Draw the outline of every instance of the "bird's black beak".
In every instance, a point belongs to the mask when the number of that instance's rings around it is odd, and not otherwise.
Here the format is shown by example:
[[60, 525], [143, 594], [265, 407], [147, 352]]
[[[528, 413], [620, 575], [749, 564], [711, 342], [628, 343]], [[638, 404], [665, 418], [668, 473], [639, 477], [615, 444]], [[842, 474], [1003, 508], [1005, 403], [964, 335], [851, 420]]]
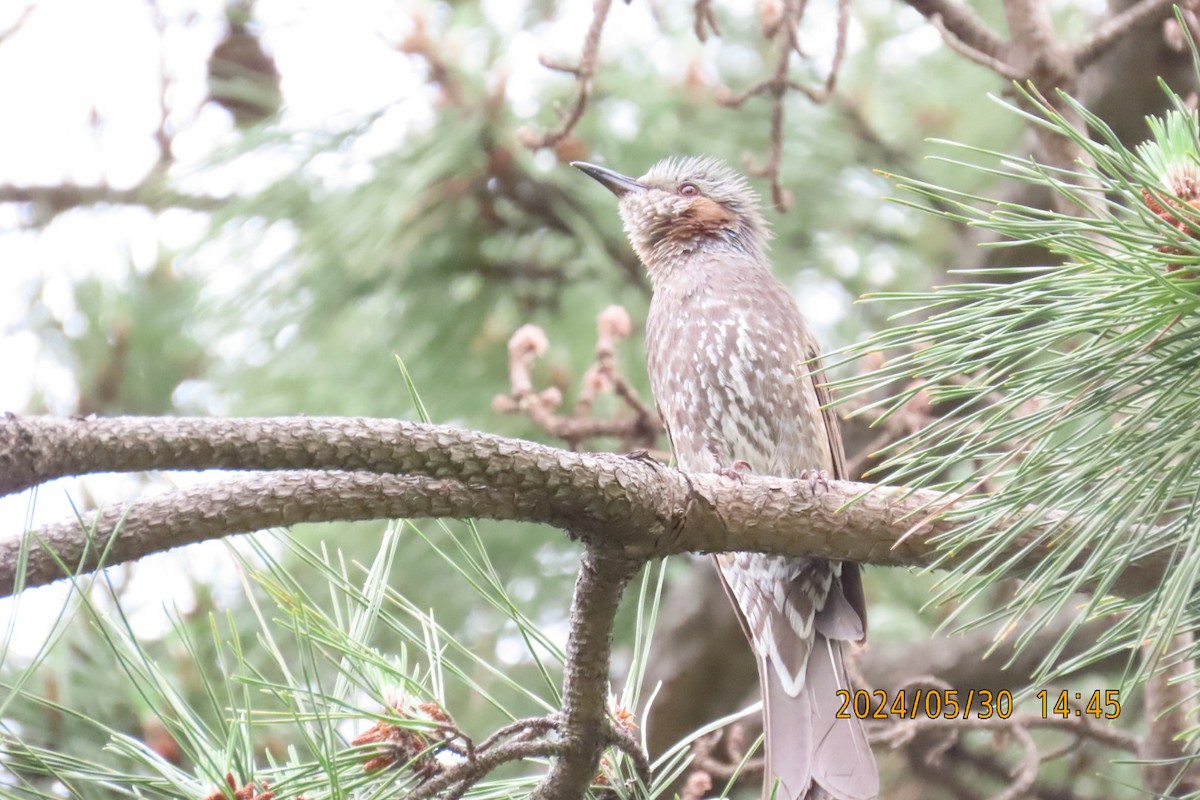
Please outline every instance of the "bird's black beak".
[[603, 185], [619, 198], [632, 191], [644, 191], [647, 187], [639, 181], [607, 168], [581, 161], [574, 161], [570, 164], [577, 168]]

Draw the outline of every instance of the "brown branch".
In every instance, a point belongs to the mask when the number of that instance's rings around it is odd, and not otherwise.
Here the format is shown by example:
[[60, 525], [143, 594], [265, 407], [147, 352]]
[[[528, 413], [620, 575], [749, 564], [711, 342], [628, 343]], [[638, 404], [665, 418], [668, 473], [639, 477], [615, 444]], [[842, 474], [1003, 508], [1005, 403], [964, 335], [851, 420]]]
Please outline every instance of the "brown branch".
[[571, 607], [564, 679], [560, 755], [533, 795], [534, 800], [554, 800], [571, 797], [582, 797], [597, 774], [601, 753], [612, 740], [613, 723], [606, 708], [613, 627], [618, 604], [625, 585], [642, 566], [642, 562], [589, 547], [584, 553]]
[[1059, 88], [1072, 91], [1076, 76], [1073, 60], [1058, 36], [1047, 3], [1042, 0], [1004, 0], [1003, 6], [1011, 37], [1010, 62], [1022, 76], [1030, 80], [1044, 92]]
[[950, 738], [939, 742], [934, 758], [953, 746], [957, 737], [967, 730], [985, 730], [1010, 737], [1022, 746], [1022, 759], [1017, 770], [1008, 774], [1009, 784], [991, 800], [1014, 800], [1028, 796], [1035, 783], [1042, 762], [1061, 756], [1060, 750], [1043, 755], [1030, 730], [1039, 729], [1067, 733], [1077, 741], [1089, 740], [1131, 755], [1137, 752], [1138, 742], [1136, 738], [1084, 715], [1077, 717], [1042, 716], [1038, 714], [1014, 714], [1008, 718], [971, 716], [953, 717], [921, 717], [906, 719], [893, 719], [889, 722], [871, 726], [870, 735], [872, 742], [887, 744], [894, 748], [906, 746], [922, 734], [941, 733]]
[[563, 140], [571, 133], [582, 117], [590, 97], [601, 37], [611, 6], [611, 0], [595, 0], [592, 20], [586, 35], [582, 54], [578, 63], [573, 66], [552, 62], [544, 57], [539, 57], [540, 63], [547, 68], [573, 75], [576, 79], [576, 91], [575, 98], [569, 110], [561, 113], [559, 127], [538, 135], [527, 129], [522, 129], [518, 133], [523, 145], [531, 149], [554, 146]]
[[771, 99], [771, 118], [767, 162], [763, 166], [748, 166], [748, 172], [769, 179], [773, 204], [781, 211], [789, 209], [794, 199], [791, 193], [782, 187], [780, 177], [784, 128], [784, 100], [789, 90], [799, 91], [818, 104], [826, 102], [831, 96], [845, 56], [846, 40], [849, 24], [849, 0], [839, 0], [836, 22], [835, 50], [829, 71], [822, 85], [814, 88], [789, 79], [788, 75], [792, 55], [801, 52], [796, 34], [807, 4], [805, 0], [784, 0], [781, 17], [764, 21], [764, 33], [770, 39], [776, 39], [778, 52], [771, 76], [736, 94], [725, 93], [717, 98], [720, 104], [736, 109], [752, 97], [767, 93]]
[[413, 28], [407, 36], [394, 46], [398, 52], [418, 57], [425, 62], [429, 82], [440, 87], [443, 99], [450, 105], [460, 106], [464, 103], [465, 95], [462, 86], [444, 57], [437, 42], [429, 35], [425, 15], [416, 11], [412, 15]]
[[713, 788], [712, 777], [702, 770], [695, 770], [689, 774], [679, 795], [679, 800], [702, 800], [707, 797]]
[[694, 0], [693, 14], [694, 18], [694, 30], [698, 40], [702, 42], [707, 41], [707, 35], [709, 31], [715, 35], [720, 36], [721, 32], [716, 21], [712, 6], [712, 0]]
[[940, 14], [935, 14], [929, 18], [930, 24], [941, 34], [943, 41], [952, 51], [965, 58], [988, 69], [1009, 80], [1017, 80], [1022, 77], [1020, 72], [1015, 69], [1003, 60], [984, 51], [977, 49], [956, 36], [946, 27], [945, 22]]
[[540, 739], [532, 741], [518, 741], [499, 744], [485, 752], [477, 753], [476, 758], [455, 766], [423, 783], [405, 795], [406, 800], [422, 800], [433, 797], [444, 791], [459, 796], [493, 770], [506, 763], [523, 759], [552, 757], [562, 751], [562, 743]]
[[153, 137], [158, 151], [158, 158], [152, 172], [160, 176], [167, 170], [173, 159], [173, 138], [168, 129], [170, 110], [167, 100], [171, 85], [167, 72], [166, 45], [166, 19], [158, 0], [148, 0], [156, 33], [158, 62], [158, 86], [157, 100], [159, 120]]
[[718, 98], [718, 102], [730, 108], [740, 108], [749, 98], [765, 93], [771, 96], [771, 117], [767, 163], [763, 166], [753, 166], [747, 171], [769, 179], [771, 188], [772, 201], [777, 209], [786, 210], [791, 207], [793, 200], [792, 194], [782, 187], [779, 176], [782, 157], [782, 145], [784, 114], [784, 98], [789, 88], [802, 89], [799, 84], [791, 85], [788, 78], [791, 57], [797, 49], [796, 31], [801, 19], [804, 7], [802, 0], [784, 0], [781, 19], [770, 27], [770, 36], [777, 40], [777, 55], [772, 75], [737, 94]]
[[[489, 490], [453, 481], [358, 472], [297, 471], [277, 473], [259, 473], [198, 486], [124, 505], [110, 506], [86, 516], [83, 521], [69, 520], [39, 528], [31, 535], [24, 587], [40, 586], [65, 576], [57, 561], [64, 562], [68, 574], [80, 574], [189, 544], [267, 528], [310, 522], [355, 521], [385, 518], [471, 516], [472, 507], [482, 516], [519, 519], [521, 499], [509, 490]], [[22, 544], [21, 536], [0, 539], [0, 594], [12, 594], [17, 576], [16, 566]], [[526, 507], [533, 516], [547, 511]]]
[[[1009, 783], [1012, 778], [1012, 766], [1003, 762], [998, 756], [994, 747], [978, 748], [954, 747], [947, 751], [945, 760], [952, 763], [943, 766], [943, 772], [938, 775], [939, 780], [954, 785], [952, 776], [964, 767], [968, 767], [990, 777]], [[1035, 782], [1022, 798], [1045, 800], [1084, 800], [1075, 794], [1069, 777], [1066, 784], [1050, 785]], [[1079, 774], [1076, 767], [1069, 769], [1069, 776]], [[1042, 762], [1046, 761], [1047, 757], [1043, 755]], [[977, 777], [973, 784], [978, 785]]]
[[611, 745], [627, 755], [633, 763], [635, 774], [644, 786], [649, 787], [652, 781], [651, 765], [647, 755], [631, 729], [622, 724], [618, 720], [616, 724], [610, 724], [607, 744]]
[[938, 16], [946, 31], [953, 35], [959, 42], [977, 52], [1003, 62], [1007, 48], [1007, 42], [967, 5], [956, 0], [906, 0], [907, 4], [930, 20]]
[[[1186, 655], [1193, 645], [1192, 633], [1181, 633], [1172, 638], [1169, 646], [1174, 650], [1162, 658], [1163, 668], [1150, 677], [1145, 685], [1143, 701], [1148, 730], [1137, 751], [1138, 757], [1143, 760], [1141, 770], [1144, 786], [1156, 796], [1176, 797], [1195, 792], [1200, 786], [1200, 772], [1197, 767], [1194, 747], [1189, 744], [1187, 733], [1195, 724], [1196, 699], [1195, 662]], [[1155, 658], [1155, 645], [1151, 644], [1143, 649], [1147, 658]]]
[[534, 735], [544, 735], [551, 730], [557, 730], [560, 723], [556, 715], [540, 717], [520, 719], [506, 725], [496, 730], [477, 746], [480, 751], [486, 750], [505, 740], [515, 737], [519, 740]]
[[1110, 18], [1100, 25], [1088, 38], [1073, 49], [1072, 56], [1076, 70], [1082, 71], [1102, 56], [1121, 38], [1139, 26], [1157, 23], [1168, 17], [1175, 4], [1186, 5], [1180, 0], [1142, 0], [1137, 4]]
[[[1035, 100], [1021, 99], [1022, 105], [1052, 107], [1082, 136], [1087, 136], [1087, 128], [1080, 113], [1070, 106], [1056, 107], [1051, 99], [1056, 91], [1074, 94], [1078, 86], [1080, 75], [1071, 49], [1061, 40], [1055, 29], [1048, 5], [1042, 0], [1004, 0], [1003, 4], [1012, 40], [1012, 49], [1008, 61], [1032, 87]], [[1041, 125], [1033, 125], [1032, 130], [1040, 151], [1039, 160], [1051, 167], [1067, 170], [1077, 170], [1080, 163], [1087, 165], [1089, 157], [1073, 139]], [[1092, 178], [1084, 178], [1079, 202], [1093, 211], [1103, 205], [1098, 183]], [[1053, 193], [1052, 202], [1057, 211], [1067, 213], [1075, 212], [1075, 201], [1059, 193]], [[1033, 114], [1042, 111], [1035, 108]]]
[[741, 779], [754, 780], [761, 780], [766, 759], [761, 755], [747, 759], [747, 748], [745, 740], [745, 728], [739, 723], [734, 723], [697, 740], [692, 747], [692, 764], [695, 769], [723, 781], [728, 781], [736, 776]]
[[[573, 413], [569, 415], [558, 414], [556, 410], [562, 403], [562, 394], [555, 386], [535, 392], [531, 371], [536, 359], [545, 354], [549, 346], [548, 338], [540, 327], [528, 324], [518, 329], [508, 341], [510, 394], [493, 397], [492, 408], [499, 413], [522, 413], [548, 434], [563, 440], [572, 451], [593, 438], [618, 437], [624, 449], [653, 447], [662, 431], [662, 424], [656, 413], [645, 405], [621, 371], [616, 356], [616, 347], [633, 331], [629, 315], [622, 307], [613, 305], [603, 310], [597, 320], [596, 361], [586, 371]], [[603, 393], [613, 393], [631, 409], [632, 414], [613, 418], [597, 418], [592, 413], [595, 400]]]
[[[459, 428], [398, 421], [342, 418], [207, 419], [203, 418], [67, 418], [0, 416], [0, 493], [11, 493], [58, 477], [96, 472], [186, 469], [327, 470], [375, 473], [375, 477], [302, 474], [240, 478], [114, 507], [84, 521], [96, 533], [90, 559], [82, 558], [89, 548], [69, 522], [34, 531], [68, 563], [90, 565], [123, 515], [123, 536], [133, 540], [167, 530], [184, 539], [127, 545], [149, 553], [199, 538], [187, 529], [194, 525], [209, 538], [298, 520], [310, 512], [322, 520], [406, 516], [476, 517], [543, 522], [572, 532], [591, 546], [613, 548], [628, 557], [648, 560], [676, 553], [740, 550], [845, 559], [894, 566], [954, 566], [975, 554], [973, 546], [942, 554], [933, 543], [954, 531], [959, 519], [927, 516], [944, 498], [936, 493], [834, 480], [815, 494], [808, 481], [752, 476], [735, 481], [713, 474], [685, 474], [639, 457], [577, 453]], [[1132, 596], [1156, 588], [1171, 558], [1166, 548], [1129, 564], [1108, 591]], [[1070, 522], [1052, 517], [1030, 525], [1025, 536], [995, 557], [1020, 554], [1026, 567], [1038, 563], [1044, 536], [1070, 537]], [[20, 541], [0, 541], [0, 591], [11, 592], [16, 580]], [[39, 546], [30, 551], [30, 587], [60, 577], [56, 564]], [[270, 513], [242, 520], [237, 513], [260, 502], [275, 503]], [[971, 514], [968, 500], [945, 509], [961, 517]], [[996, 547], [984, 530], [977, 546]], [[434, 483], [412, 483], [411, 477], [433, 479]], [[272, 480], [286, 488], [271, 490]]]
[[81, 186], [70, 184], [52, 186], [30, 186], [0, 185], [0, 203], [30, 203], [47, 208], [53, 214], [74, 208], [98, 205], [119, 205], [140, 206], [153, 209], [166, 208], [181, 208], [199, 211], [215, 211], [230, 201], [226, 198], [184, 194], [161, 187], [144, 184], [128, 189], [122, 189], [106, 186]]

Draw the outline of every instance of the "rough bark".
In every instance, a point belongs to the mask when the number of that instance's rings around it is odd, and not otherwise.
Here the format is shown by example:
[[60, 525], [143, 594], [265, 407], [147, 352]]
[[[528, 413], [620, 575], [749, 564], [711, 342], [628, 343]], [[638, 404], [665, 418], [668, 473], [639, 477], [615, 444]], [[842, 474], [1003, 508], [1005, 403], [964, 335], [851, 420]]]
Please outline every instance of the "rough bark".
[[[683, 552], [748, 551], [842, 559], [891, 566], [955, 566], [978, 550], [975, 546], [943, 554], [935, 544], [971, 513], [972, 500], [950, 500], [934, 492], [840, 481], [814, 486], [810, 481], [751, 476], [736, 480], [713, 474], [687, 474], [638, 456], [574, 453], [526, 441], [440, 425], [355, 418], [284, 418], [256, 419], [156, 418], [69, 419], [8, 415], [0, 419], [0, 493], [9, 493], [63, 476], [115, 471], [232, 469], [282, 472], [276, 475], [255, 474], [111, 507], [89, 516], [32, 531], [31, 541], [15, 538], [0, 542], [0, 590], [11, 593], [23, 568], [26, 587], [62, 578], [60, 562], [88, 571], [107, 552], [107, 565], [191, 541], [303, 521], [411, 516], [478, 517], [547, 523], [568, 531], [590, 545], [645, 561]], [[1169, 560], [1165, 551], [1130, 564], [1109, 591], [1136, 595], [1156, 586]], [[1012, 548], [1028, 566], [1039, 562], [1039, 549], [1028, 546], [1054, 530], [1057, 538], [1070, 535], [1069, 519], [1047, 518], [1037, 520]], [[983, 531], [978, 546], [987, 546], [989, 535]]]

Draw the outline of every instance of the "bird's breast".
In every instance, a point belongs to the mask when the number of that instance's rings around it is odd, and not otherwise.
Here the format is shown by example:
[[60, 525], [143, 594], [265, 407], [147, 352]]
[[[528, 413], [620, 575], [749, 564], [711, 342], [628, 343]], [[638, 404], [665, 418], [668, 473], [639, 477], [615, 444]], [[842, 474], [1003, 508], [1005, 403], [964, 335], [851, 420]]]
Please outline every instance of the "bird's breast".
[[768, 291], [742, 286], [693, 285], [686, 287], [656, 287], [647, 324], [648, 365], [655, 398], [668, 429], [677, 465], [688, 471], [713, 471], [730, 468], [738, 461], [747, 462], [755, 474], [789, 476], [808, 468], [829, 469], [829, 456], [814, 390], [805, 365], [805, 345], [809, 335], [790, 295], [772, 278]]

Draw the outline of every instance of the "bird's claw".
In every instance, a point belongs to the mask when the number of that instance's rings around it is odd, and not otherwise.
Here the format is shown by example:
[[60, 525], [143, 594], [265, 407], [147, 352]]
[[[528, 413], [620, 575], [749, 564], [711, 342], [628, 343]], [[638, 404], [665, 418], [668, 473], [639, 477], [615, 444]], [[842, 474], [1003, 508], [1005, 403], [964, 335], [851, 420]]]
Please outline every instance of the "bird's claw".
[[737, 460], [729, 467], [722, 468], [717, 470], [717, 474], [730, 479], [738, 481], [739, 483], [743, 481], [745, 475], [752, 473], [752, 469], [749, 463], [744, 460]]
[[647, 449], [642, 448], [638, 448], [625, 453], [624, 457], [630, 460], [647, 463], [657, 466], [662, 466], [661, 462]]
[[827, 492], [829, 489], [829, 476], [827, 470], [815, 469], [803, 469], [799, 476], [799, 480], [808, 480], [810, 490], [815, 497], [818, 484]]

